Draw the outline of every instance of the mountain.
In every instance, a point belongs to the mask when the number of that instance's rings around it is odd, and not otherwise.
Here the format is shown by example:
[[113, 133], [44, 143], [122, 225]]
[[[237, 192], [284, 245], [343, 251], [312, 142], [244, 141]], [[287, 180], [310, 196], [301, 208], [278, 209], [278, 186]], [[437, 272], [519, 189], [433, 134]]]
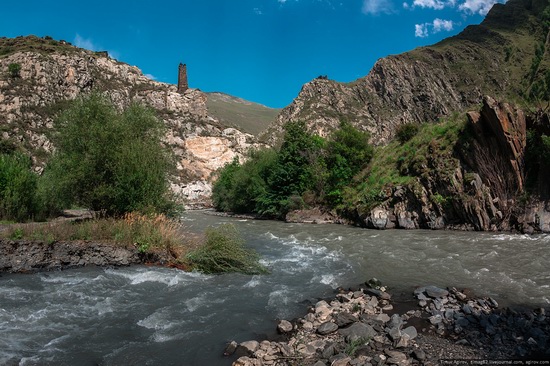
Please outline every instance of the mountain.
[[209, 114], [213, 116], [226, 126], [232, 126], [242, 131], [256, 136], [265, 130], [271, 124], [276, 120], [277, 116], [281, 110], [267, 107], [263, 105], [252, 102], [220, 92], [210, 92], [205, 94], [207, 95], [207, 107]]
[[517, 101], [534, 89], [532, 84], [548, 75], [550, 68], [550, 53], [545, 51], [548, 47], [548, 23], [550, 14], [543, 12], [548, 5], [548, 0], [510, 0], [505, 5], [496, 3], [480, 25], [468, 26], [463, 32], [431, 46], [423, 47], [398, 55], [383, 58], [377, 61], [368, 75], [350, 83], [342, 83], [324, 78], [318, 78], [304, 85], [296, 99], [280, 113], [276, 123], [270, 127], [264, 135], [273, 144], [282, 134], [282, 128], [289, 120], [305, 120], [311, 130], [323, 136], [337, 127], [343, 118], [355, 126], [371, 133], [373, 141], [379, 144], [386, 144], [392, 139], [399, 124], [433, 122], [454, 112], [461, 112], [480, 104], [484, 95], [490, 95], [498, 99]]
[[[488, 231], [515, 230], [526, 233], [550, 231], [550, 95], [550, 4], [548, 0], [510, 0], [505, 4], [495, 4], [481, 24], [467, 27], [463, 32], [433, 45], [378, 60], [368, 75], [350, 83], [340, 83], [322, 76], [304, 85], [296, 99], [280, 113], [276, 122], [259, 137], [274, 145], [280, 144], [284, 126], [291, 122], [304, 121], [310, 133], [327, 137], [345, 121], [357, 128], [370, 133], [372, 143], [376, 145], [372, 160], [364, 162], [363, 170], [341, 188], [342, 201], [335, 205], [323, 199], [323, 189], [313, 195], [314, 186], [300, 197], [304, 205], [321, 205], [322, 218], [338, 216], [358, 226], [380, 229], [395, 228], [455, 229]], [[307, 209], [288, 212], [286, 220], [316, 221], [319, 209], [311, 210], [311, 219]], [[415, 131], [406, 136], [402, 131]]]
[[[172, 189], [192, 201], [201, 201], [209, 197], [211, 190], [211, 176], [213, 172], [237, 156], [242, 156], [250, 146], [256, 146], [256, 137], [241, 130], [237, 123], [238, 115], [220, 114], [227, 118], [234, 127], [229, 126], [209, 110], [208, 95], [196, 89], [188, 89], [179, 94], [175, 85], [155, 81], [148, 78], [137, 68], [113, 59], [105, 52], [94, 52], [78, 48], [65, 41], [57, 41], [48, 37], [30, 37], [0, 38], [0, 143], [14, 143], [21, 146], [32, 156], [36, 171], [40, 171], [54, 148], [48, 136], [56, 116], [67, 106], [69, 101], [94, 90], [106, 93], [116, 106], [121, 109], [134, 101], [142, 102], [153, 108], [168, 127], [168, 132], [165, 138], [166, 143], [171, 146], [178, 160], [178, 174], [173, 179]], [[246, 108], [261, 111], [259, 107], [241, 100], [231, 102], [214, 102], [215, 106], [224, 105], [227, 110], [240, 111], [237, 107], [230, 109], [231, 105], [240, 103]], [[254, 130], [249, 118], [244, 124]], [[12, 70], [13, 65], [17, 65], [17, 70]]]

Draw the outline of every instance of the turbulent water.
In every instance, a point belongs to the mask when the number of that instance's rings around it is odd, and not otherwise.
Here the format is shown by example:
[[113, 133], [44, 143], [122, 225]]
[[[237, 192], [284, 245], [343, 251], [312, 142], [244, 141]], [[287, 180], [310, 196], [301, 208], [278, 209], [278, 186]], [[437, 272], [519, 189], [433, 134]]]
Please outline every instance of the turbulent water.
[[372, 277], [377, 277], [397, 293], [410, 293], [415, 286], [430, 284], [471, 288], [476, 294], [492, 296], [505, 305], [549, 306], [550, 300], [550, 236], [523, 236], [519, 235], [430, 231], [374, 231], [335, 225], [306, 225], [215, 217], [199, 212], [186, 213], [184, 224], [188, 230], [199, 232], [209, 225], [231, 222], [237, 226], [250, 246], [260, 253], [271, 274], [262, 276], [230, 275], [210, 276], [162, 268], [140, 266], [117, 269], [92, 268], [27, 275], [3, 275], [0, 279], [0, 364], [45, 365], [229, 365], [233, 360], [221, 358], [225, 343], [231, 340], [242, 341], [273, 336], [277, 319], [298, 317], [305, 312], [307, 304], [321, 297], [330, 296], [336, 287], [357, 285]]

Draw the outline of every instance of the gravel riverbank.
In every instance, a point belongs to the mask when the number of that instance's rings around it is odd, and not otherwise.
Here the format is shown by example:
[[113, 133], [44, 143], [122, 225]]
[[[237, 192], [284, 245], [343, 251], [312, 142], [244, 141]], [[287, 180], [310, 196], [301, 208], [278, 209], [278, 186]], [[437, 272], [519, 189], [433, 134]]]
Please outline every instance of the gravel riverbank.
[[371, 280], [364, 287], [342, 291], [332, 300], [323, 300], [310, 307], [304, 317], [292, 321], [280, 320], [277, 327], [279, 333], [286, 337], [286, 341], [251, 341], [240, 343], [232, 342], [226, 347], [225, 354], [239, 357], [232, 366], [289, 365], [375, 366], [386, 365], [435, 365], [512, 364], [550, 364], [550, 317], [547, 309], [522, 309], [500, 308], [494, 299], [475, 297], [454, 288], [446, 289], [430, 286], [418, 288], [414, 291], [415, 301], [406, 311], [400, 312], [401, 305], [392, 302], [391, 295], [375, 280]]

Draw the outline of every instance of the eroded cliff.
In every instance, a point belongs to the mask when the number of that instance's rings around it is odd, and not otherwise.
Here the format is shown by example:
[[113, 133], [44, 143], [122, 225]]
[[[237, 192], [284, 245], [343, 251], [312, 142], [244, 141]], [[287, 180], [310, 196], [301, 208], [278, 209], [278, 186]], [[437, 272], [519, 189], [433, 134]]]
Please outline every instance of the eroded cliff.
[[[188, 89], [183, 93], [178, 93], [175, 85], [158, 82], [148, 78], [137, 68], [110, 58], [106, 52], [93, 52], [74, 47], [66, 42], [29, 36], [12, 39], [0, 39], [0, 136], [2, 140], [20, 145], [32, 155], [35, 167], [39, 172], [54, 149], [49, 137], [53, 122], [58, 113], [66, 107], [68, 102], [82, 94], [97, 90], [106, 93], [118, 108], [123, 108], [134, 101], [142, 102], [155, 109], [169, 129], [164, 141], [174, 150], [178, 163], [178, 174], [172, 178], [172, 189], [193, 203], [207, 203], [211, 192], [211, 174], [220, 167], [245, 153], [248, 148], [257, 144], [254, 136], [223, 125], [214, 117], [210, 115], [207, 106], [207, 95], [196, 89]], [[20, 69], [17, 75], [10, 75], [9, 64], [19, 65]]]
[[[549, 131], [548, 114], [542, 113], [526, 115], [524, 111], [507, 103], [500, 103], [490, 97], [485, 97], [480, 110], [467, 113], [468, 122], [457, 130], [458, 139], [447, 147], [443, 147], [444, 138], [432, 139], [429, 143], [427, 156], [408, 160], [398, 157], [393, 162], [402, 174], [410, 174], [408, 181], [403, 185], [391, 184], [385, 186], [376, 204], [362, 205], [360, 199], [351, 205], [356, 208], [348, 212], [358, 224], [368, 227], [380, 229], [393, 228], [459, 229], [488, 231], [505, 230], [515, 230], [526, 233], [541, 232], [550, 232], [550, 207], [548, 162], [535, 158], [527, 160], [527, 155], [542, 154], [527, 137], [539, 134], [536, 130]], [[372, 174], [372, 169], [364, 174]]]

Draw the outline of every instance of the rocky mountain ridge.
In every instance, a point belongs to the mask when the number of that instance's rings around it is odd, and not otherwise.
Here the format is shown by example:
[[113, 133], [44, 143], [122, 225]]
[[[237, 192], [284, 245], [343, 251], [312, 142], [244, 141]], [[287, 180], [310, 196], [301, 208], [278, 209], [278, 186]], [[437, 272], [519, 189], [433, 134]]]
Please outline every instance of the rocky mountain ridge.
[[[341, 83], [324, 78], [318, 78], [304, 85], [296, 99], [280, 113], [277, 122], [263, 135], [274, 144], [282, 134], [282, 127], [291, 120], [305, 120], [311, 131], [324, 137], [337, 127], [341, 120], [347, 120], [360, 129], [369, 131], [377, 144], [386, 144], [392, 139], [398, 126], [407, 123], [433, 122], [454, 112], [460, 112], [479, 104], [485, 94], [500, 99], [516, 99], [530, 87], [529, 70], [533, 67], [537, 45], [542, 44], [544, 50], [548, 44], [548, 28], [541, 19], [543, 11], [548, 4], [546, 0], [509, 0], [506, 5], [496, 3], [483, 22], [476, 26], [469, 26], [457, 36], [446, 39], [432, 46], [419, 48], [407, 53], [383, 58], [377, 61], [368, 75], [351, 83]], [[550, 55], [545, 51], [532, 76], [541, 75], [549, 69]]]
[[[0, 136], [2, 140], [22, 146], [32, 157], [36, 169], [41, 170], [47, 158], [54, 148], [48, 136], [57, 113], [65, 108], [70, 100], [95, 90], [106, 93], [116, 106], [121, 109], [135, 101], [143, 103], [155, 109], [168, 128], [165, 142], [174, 150], [178, 163], [178, 175], [173, 178], [172, 189], [192, 202], [204, 202], [208, 200], [211, 190], [211, 174], [237, 156], [241, 156], [252, 146], [257, 145], [254, 136], [226, 126], [208, 112], [206, 94], [197, 89], [188, 89], [183, 93], [178, 93], [175, 85], [150, 80], [137, 68], [110, 58], [106, 52], [94, 52], [77, 48], [64, 41], [29, 36], [12, 39], [0, 38]], [[8, 69], [11, 63], [21, 66], [17, 76], [10, 75]]]

